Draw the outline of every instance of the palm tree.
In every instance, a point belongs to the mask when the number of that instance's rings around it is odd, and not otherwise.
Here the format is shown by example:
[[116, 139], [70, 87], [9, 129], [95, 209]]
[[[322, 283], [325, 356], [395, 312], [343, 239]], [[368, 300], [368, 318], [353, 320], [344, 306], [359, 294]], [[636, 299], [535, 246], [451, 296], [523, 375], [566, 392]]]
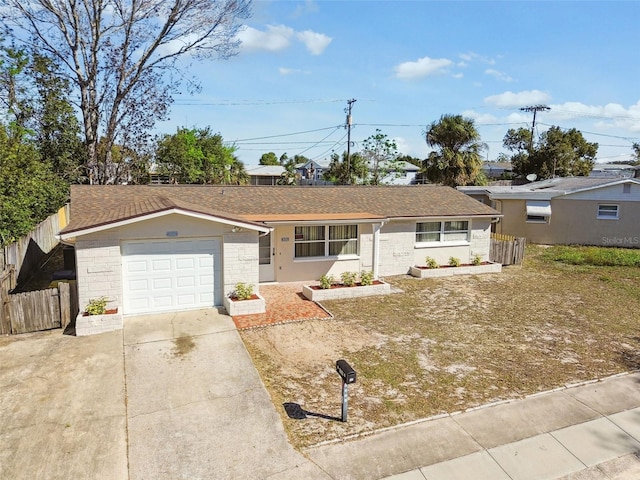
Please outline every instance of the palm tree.
[[295, 158], [288, 159], [288, 157], [283, 165], [285, 169], [278, 181], [278, 185], [296, 185], [299, 180], [298, 175], [296, 169], [296, 162]]
[[437, 147], [436, 151], [431, 152], [428, 157], [423, 163], [421, 172], [432, 182], [452, 186], [485, 184], [486, 180], [481, 170], [482, 160], [480, 152], [487, 147], [481, 140], [480, 135], [476, 129], [473, 120], [459, 115], [452, 115], [448, 114], [442, 116], [438, 122], [434, 122], [427, 128], [425, 135], [427, 144], [431, 147]]

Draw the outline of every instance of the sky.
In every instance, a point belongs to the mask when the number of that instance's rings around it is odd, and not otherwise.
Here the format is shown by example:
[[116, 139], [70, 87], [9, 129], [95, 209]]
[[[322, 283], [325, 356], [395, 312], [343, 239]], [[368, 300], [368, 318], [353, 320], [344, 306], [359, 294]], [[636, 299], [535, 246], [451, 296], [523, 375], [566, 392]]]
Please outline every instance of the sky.
[[334, 0], [280, 1], [256, 0], [240, 34], [241, 46], [237, 55], [229, 59], [192, 62], [183, 67], [201, 83], [200, 93], [177, 95], [169, 120], [158, 124], [158, 133], [173, 133], [178, 127], [209, 128], [237, 147], [236, 154], [248, 167], [258, 165], [262, 153], [301, 155], [314, 160], [328, 159], [332, 152], [341, 153], [347, 149], [346, 102], [352, 99], [351, 153], [361, 150], [364, 140], [379, 130], [396, 142], [400, 153], [424, 159], [431, 150], [424, 138], [426, 128], [445, 114], [459, 114], [472, 119], [486, 146], [483, 158], [494, 161], [503, 150], [502, 141], [509, 128], [532, 128], [533, 114], [520, 108], [545, 104], [551, 110], [536, 113], [535, 136], [553, 125], [580, 130], [588, 142], [598, 142], [598, 163], [630, 160], [633, 142], [640, 142], [640, 1], [593, 1], [416, 1]]

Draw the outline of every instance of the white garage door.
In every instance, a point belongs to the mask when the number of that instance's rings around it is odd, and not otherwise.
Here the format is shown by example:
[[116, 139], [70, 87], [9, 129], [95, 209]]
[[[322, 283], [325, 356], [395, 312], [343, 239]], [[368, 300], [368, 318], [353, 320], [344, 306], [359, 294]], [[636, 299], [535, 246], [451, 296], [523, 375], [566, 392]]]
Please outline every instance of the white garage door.
[[124, 314], [149, 313], [208, 307], [221, 304], [221, 255], [220, 240], [215, 238], [204, 239], [170, 239], [130, 241], [122, 244], [124, 296]]

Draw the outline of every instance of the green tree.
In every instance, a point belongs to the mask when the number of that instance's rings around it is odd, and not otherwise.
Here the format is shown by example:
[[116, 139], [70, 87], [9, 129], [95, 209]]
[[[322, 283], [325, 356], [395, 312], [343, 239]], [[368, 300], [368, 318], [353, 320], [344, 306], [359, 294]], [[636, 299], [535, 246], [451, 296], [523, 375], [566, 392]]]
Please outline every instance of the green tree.
[[481, 170], [482, 160], [480, 153], [486, 147], [481, 141], [481, 137], [475, 127], [473, 119], [465, 118], [460, 115], [447, 115], [442, 115], [439, 121], [431, 123], [425, 132], [426, 142], [431, 147], [437, 147], [436, 151], [430, 152], [428, 158], [424, 160], [421, 172], [431, 182], [454, 186], [485, 184], [486, 180]]
[[[64, 0], [52, 2], [48, 0], [4, 0], [3, 22], [15, 32], [14, 37], [32, 45], [62, 68], [65, 76], [73, 83], [80, 108], [90, 183], [106, 183], [114, 181], [110, 177], [111, 147], [117, 143], [129, 148], [136, 139], [147, 134], [158, 119], [165, 119], [174, 94], [179, 91], [185, 77], [178, 60], [182, 58], [228, 58], [236, 54], [240, 43], [236, 36], [243, 20], [249, 17], [251, 0], [172, 0], [122, 1]], [[99, 158], [98, 149], [101, 133], [107, 143], [106, 158]]]
[[86, 152], [80, 138], [80, 126], [73, 107], [69, 100], [71, 93], [70, 85], [67, 79], [59, 75], [58, 68], [50, 58], [34, 53], [30, 70], [38, 95], [34, 110], [33, 128], [35, 132], [35, 140], [41, 157], [50, 162], [54, 172], [61, 177], [71, 183], [82, 183], [87, 177], [83, 167], [86, 162]]
[[261, 157], [259, 163], [261, 165], [280, 165], [280, 160], [279, 162], [278, 158], [274, 152], [267, 152], [269, 153], [264, 153]]
[[632, 147], [634, 152], [635, 158], [635, 162], [631, 162], [635, 165], [640, 165], [640, 143], [636, 143], [638, 142], [635, 143], [634, 142]]
[[242, 163], [235, 155], [236, 147], [224, 145], [221, 134], [212, 134], [209, 128], [195, 129], [179, 128], [176, 134], [162, 136], [158, 141], [155, 156], [155, 162], [161, 175], [167, 175], [172, 183], [203, 184], [241, 184], [248, 183], [248, 175]]
[[277, 183], [280, 185], [295, 185], [299, 182], [299, 177], [298, 173], [296, 169], [296, 163], [295, 159], [286, 157], [286, 152], [281, 158], [282, 161], [283, 157], [287, 160], [283, 165], [285, 169]]
[[32, 102], [28, 99], [29, 84], [27, 68], [29, 64], [29, 58], [24, 49], [18, 49], [14, 45], [8, 46], [0, 45], [0, 102], [2, 102], [4, 119], [10, 124], [9, 134], [17, 134], [20, 138], [25, 132], [28, 120], [32, 117]]
[[413, 157], [409, 155], [403, 154], [404, 155], [399, 155], [397, 159], [400, 162], [405, 162], [409, 164], [411, 164], [415, 166], [420, 167], [422, 166], [423, 160], [416, 157]]
[[368, 180], [369, 170], [367, 160], [358, 153], [352, 154], [348, 162], [346, 150], [342, 155], [342, 159], [336, 152], [332, 154], [330, 163], [328, 168], [323, 175], [324, 179], [338, 185], [361, 184], [366, 184]]
[[68, 198], [68, 184], [52, 172], [50, 164], [41, 159], [36, 148], [26, 140], [24, 134], [18, 134], [19, 129], [0, 125], [0, 241], [2, 245], [10, 243], [29, 232], [33, 227], [60, 208]]
[[29, 55], [23, 50], [18, 50], [14, 47], [1, 45], [0, 50], [0, 97], [4, 106], [5, 119], [11, 127], [11, 131], [24, 136], [23, 140], [29, 139], [37, 149], [43, 159], [50, 162], [54, 172], [69, 182], [80, 183], [82, 179], [82, 172], [80, 166], [84, 157], [84, 149], [79, 136], [80, 129], [70, 98], [70, 91], [68, 82], [58, 75], [58, 67], [48, 58], [34, 52]]
[[360, 154], [368, 163], [371, 173], [368, 182], [374, 185], [384, 184], [390, 176], [399, 175], [398, 152], [396, 143], [385, 134], [382, 133], [380, 129], [376, 129], [376, 133], [367, 138], [363, 143], [363, 148]]
[[559, 127], [553, 126], [541, 135], [537, 142], [533, 142], [530, 131], [523, 128], [508, 131], [503, 140], [503, 146], [513, 153], [510, 158], [514, 173], [521, 176], [535, 174], [538, 179], [545, 179], [557, 176], [563, 177], [570, 176], [588, 176], [594, 166], [599, 144], [587, 142], [579, 131], [574, 128], [564, 131]]

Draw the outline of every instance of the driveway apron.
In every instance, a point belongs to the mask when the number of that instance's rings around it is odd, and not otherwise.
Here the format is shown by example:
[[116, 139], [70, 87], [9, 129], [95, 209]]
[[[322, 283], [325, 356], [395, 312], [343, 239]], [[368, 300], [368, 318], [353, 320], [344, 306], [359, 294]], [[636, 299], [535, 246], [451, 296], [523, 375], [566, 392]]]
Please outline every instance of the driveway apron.
[[127, 478], [127, 457], [125, 391], [123, 369], [122, 332], [111, 332], [91, 337], [77, 337], [64, 335], [58, 330], [0, 338], [0, 479], [24, 480], [85, 479], [121, 480]]
[[131, 480], [147, 479], [278, 478], [328, 478], [318, 468], [289, 445], [279, 417], [241, 340], [230, 317], [220, 314], [214, 309], [130, 318], [126, 319], [124, 333], [125, 369], [128, 401], [127, 410], [129, 445], [129, 476]]

